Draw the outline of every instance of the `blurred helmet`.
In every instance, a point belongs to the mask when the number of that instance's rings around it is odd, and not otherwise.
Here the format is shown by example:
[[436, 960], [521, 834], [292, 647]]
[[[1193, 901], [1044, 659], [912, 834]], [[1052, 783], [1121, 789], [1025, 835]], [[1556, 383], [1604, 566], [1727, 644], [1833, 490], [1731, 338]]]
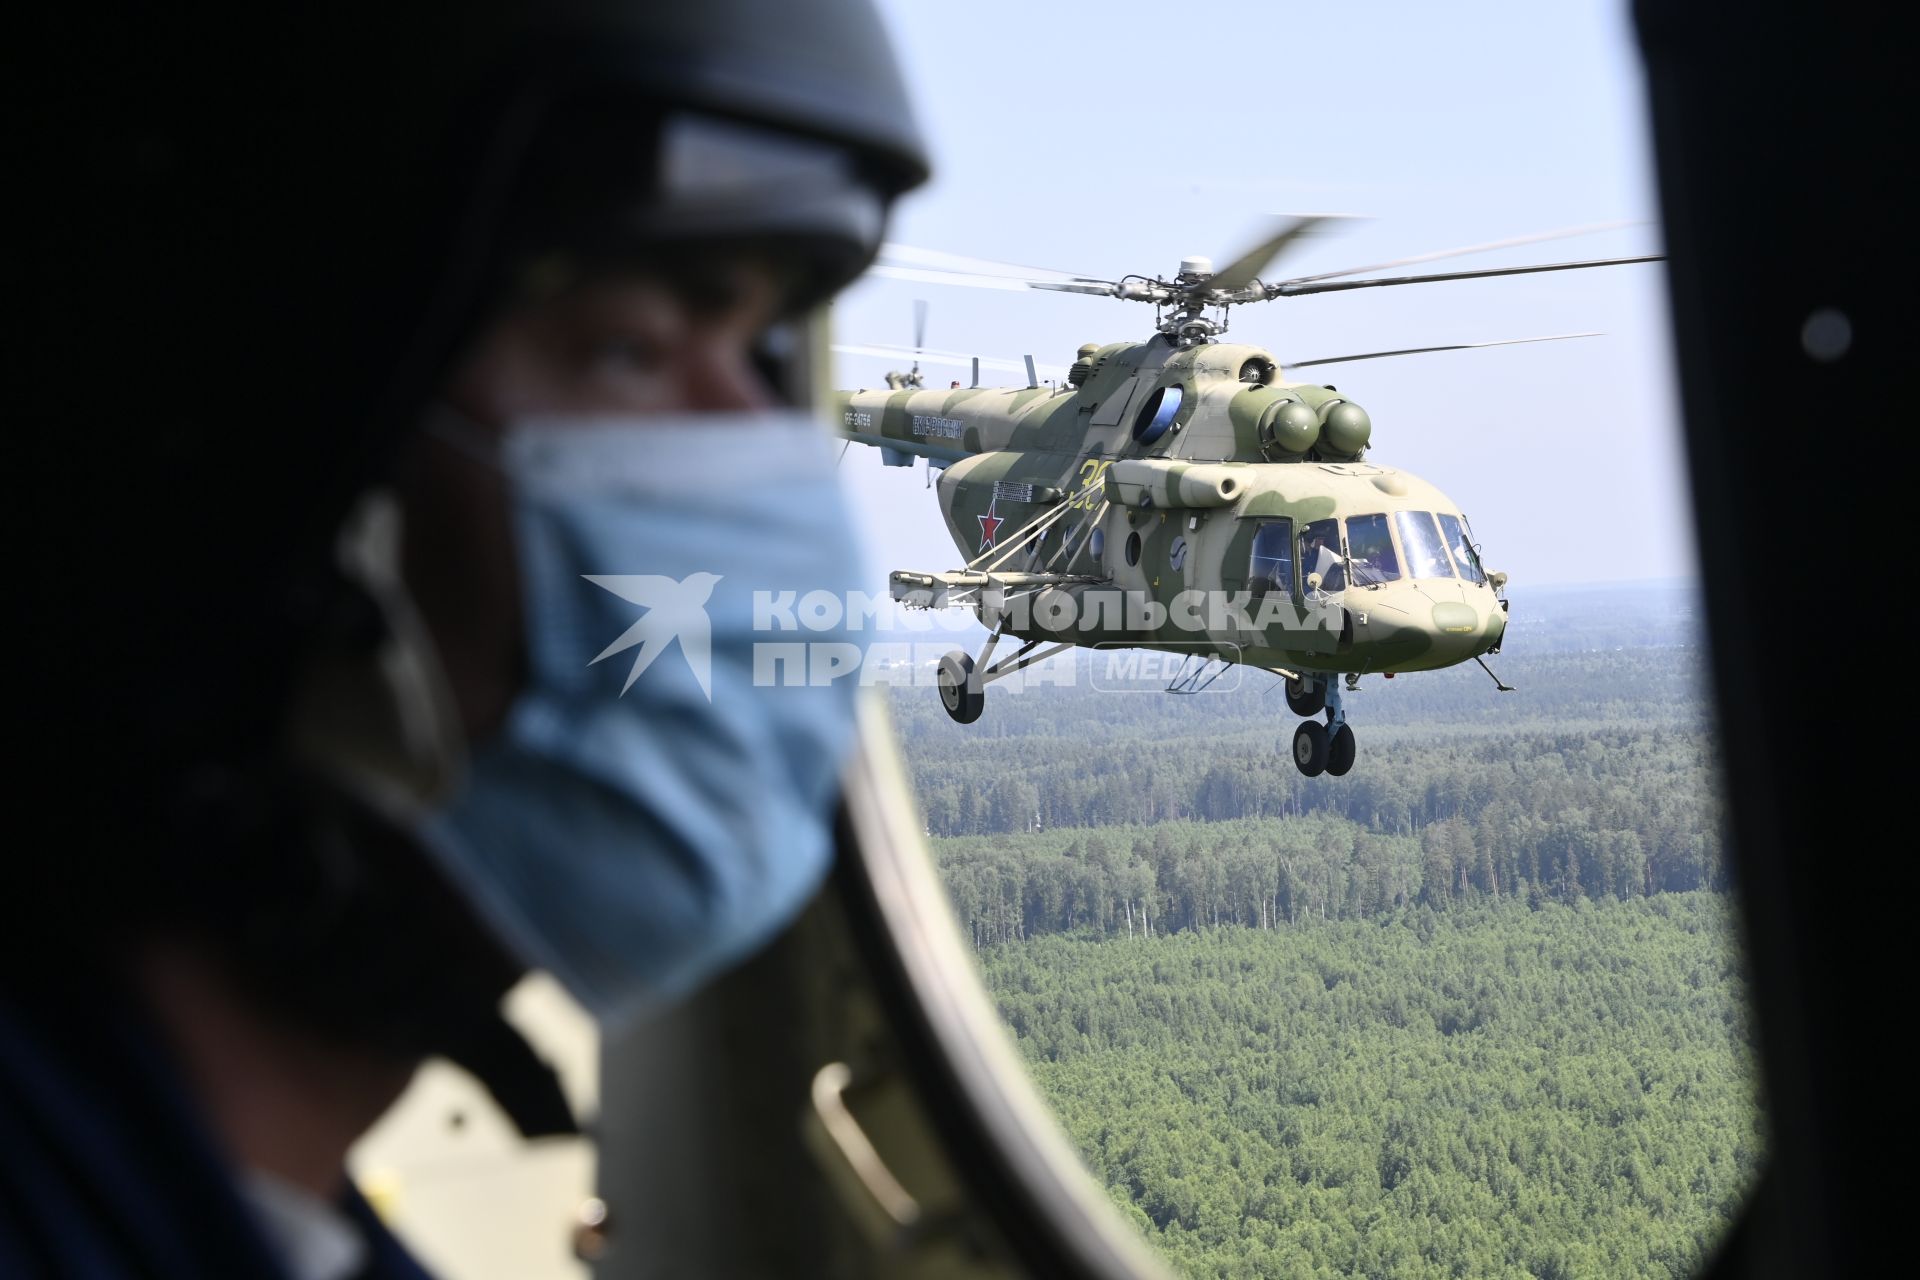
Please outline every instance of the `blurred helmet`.
[[[869, 0], [718, 0], [679, 6], [597, 0], [395, 6], [347, 4], [98, 8], [13, 43], [15, 100], [33, 104], [9, 183], [31, 229], [10, 269], [16, 319], [25, 320], [13, 414], [24, 448], [28, 645], [32, 789], [61, 818], [61, 857], [35, 860], [15, 895], [25, 946], [71, 937], [90, 947], [138, 919], [175, 918], [275, 954], [284, 993], [315, 1019], [419, 1049], [446, 1038], [422, 1020], [432, 975], [397, 979], [394, 946], [459, 957], [457, 926], [392, 928], [430, 894], [431, 870], [383, 853], [378, 835], [311, 834], [314, 801], [277, 751], [297, 670], [315, 643], [365, 647], [383, 625], [379, 610], [342, 576], [334, 549], [343, 518], [415, 424], [478, 328], [529, 283], [624, 263], [681, 269], [748, 246], [781, 266], [795, 321], [861, 271], [877, 249], [892, 200], [926, 178], [927, 161], [896, 63]], [[792, 400], [807, 397], [808, 328], [796, 323], [766, 359], [772, 382]]]

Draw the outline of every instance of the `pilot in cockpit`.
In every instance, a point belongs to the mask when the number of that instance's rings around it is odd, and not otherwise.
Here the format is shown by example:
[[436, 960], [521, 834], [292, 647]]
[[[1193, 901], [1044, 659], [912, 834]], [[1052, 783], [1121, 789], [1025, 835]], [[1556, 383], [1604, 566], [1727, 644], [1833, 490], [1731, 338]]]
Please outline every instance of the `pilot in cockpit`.
[[1370, 515], [1348, 519], [1348, 555], [1354, 580], [1357, 585], [1375, 585], [1399, 578], [1399, 568], [1385, 516]]
[[1301, 569], [1304, 583], [1307, 575], [1318, 574], [1321, 580], [1320, 590], [1331, 593], [1343, 590], [1345, 586], [1344, 566], [1340, 549], [1337, 521], [1330, 519], [1311, 523], [1302, 531], [1301, 546]]

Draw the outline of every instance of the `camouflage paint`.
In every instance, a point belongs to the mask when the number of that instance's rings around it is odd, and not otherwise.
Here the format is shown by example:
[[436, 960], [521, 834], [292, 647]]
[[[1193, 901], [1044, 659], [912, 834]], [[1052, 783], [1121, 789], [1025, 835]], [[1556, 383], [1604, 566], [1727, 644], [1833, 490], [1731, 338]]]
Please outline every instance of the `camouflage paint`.
[[[1091, 509], [1110, 502], [1100, 520], [1106, 553], [1096, 561], [1084, 539], [1072, 562], [1055, 562], [1054, 570], [1106, 576], [1105, 585], [1063, 589], [1076, 598], [1103, 591], [1172, 607], [1180, 591], [1244, 591], [1254, 532], [1262, 518], [1288, 517], [1297, 531], [1313, 520], [1406, 510], [1459, 514], [1459, 507], [1432, 485], [1403, 471], [1354, 458], [1323, 457], [1324, 438], [1301, 456], [1268, 459], [1260, 446], [1260, 423], [1278, 404], [1299, 402], [1320, 417], [1351, 398], [1327, 386], [1286, 382], [1272, 353], [1247, 344], [1209, 343], [1182, 350], [1157, 336], [1146, 342], [1109, 343], [1080, 358], [1088, 368], [1079, 386], [837, 392], [832, 405], [848, 438], [945, 462], [937, 487], [940, 508], [963, 564], [981, 557], [982, 515], [1004, 519], [994, 545], [1006, 548], [1026, 524], [1067, 500]], [[1256, 634], [1190, 633], [1169, 624], [1148, 634], [1111, 625], [1115, 612], [1082, 609], [1080, 624], [1064, 634], [1031, 627], [1024, 638], [1124, 643], [1190, 653], [1198, 641], [1249, 643], [1240, 660], [1260, 666], [1333, 672], [1415, 671], [1454, 665], [1499, 645], [1506, 621], [1493, 588], [1456, 579], [1405, 580], [1348, 588], [1337, 597], [1344, 629], [1310, 625], [1319, 615], [1298, 594], [1289, 602], [1293, 623]], [[1180, 478], [1234, 465], [1238, 495], [1229, 506], [1185, 507]], [[1181, 406], [1160, 438], [1144, 446], [1133, 437], [1134, 419], [1157, 389], [1180, 386]], [[1106, 483], [1106, 468], [1123, 459], [1158, 459], [1167, 465], [1144, 469], [1146, 505], [1129, 507], [1113, 499], [1141, 502], [1143, 487]], [[1040, 558], [1044, 566], [1082, 518], [1076, 510], [1050, 528]], [[1123, 549], [1134, 531], [1143, 541], [1138, 564], [1126, 565]], [[1028, 568], [1024, 551], [1003, 567]], [[1176, 568], [1172, 553], [1184, 541], [1185, 557]]]

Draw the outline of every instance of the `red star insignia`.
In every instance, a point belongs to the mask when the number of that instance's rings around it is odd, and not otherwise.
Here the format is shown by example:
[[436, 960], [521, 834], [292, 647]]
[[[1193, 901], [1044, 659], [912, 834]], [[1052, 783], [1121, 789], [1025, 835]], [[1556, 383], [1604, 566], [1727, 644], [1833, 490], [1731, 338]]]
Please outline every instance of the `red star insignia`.
[[979, 549], [983, 551], [994, 546], [999, 526], [1005, 522], [1005, 518], [999, 517], [995, 514], [997, 505], [997, 495], [990, 502], [988, 512], [977, 517], [981, 525], [981, 541]]

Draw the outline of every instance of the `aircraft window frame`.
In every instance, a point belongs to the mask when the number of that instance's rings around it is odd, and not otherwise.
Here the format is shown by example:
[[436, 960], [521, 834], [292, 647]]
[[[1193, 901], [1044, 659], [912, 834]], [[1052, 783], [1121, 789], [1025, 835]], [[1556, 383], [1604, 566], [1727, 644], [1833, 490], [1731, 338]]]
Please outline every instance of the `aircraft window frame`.
[[1185, 388], [1177, 381], [1154, 390], [1136, 414], [1132, 427], [1132, 437], [1141, 446], [1150, 446], [1158, 442], [1167, 432], [1178, 415], [1185, 399]]
[[[1341, 523], [1338, 517], [1328, 517], [1321, 520], [1307, 522], [1300, 529], [1296, 546], [1296, 569], [1304, 590], [1307, 574], [1319, 571], [1323, 577], [1319, 592], [1329, 595], [1341, 593], [1347, 588], [1346, 556]], [[1335, 562], [1324, 570], [1307, 567], [1307, 541], [1316, 535], [1315, 530], [1331, 530], [1334, 545], [1326, 546], [1323, 541], [1322, 549], [1331, 552]]]
[[[1438, 512], [1444, 545], [1459, 570], [1461, 578], [1475, 585], [1484, 585], [1487, 580], [1486, 572], [1474, 545], [1470, 526], [1464, 514]], [[1450, 531], [1448, 527], [1449, 520], [1458, 527]], [[1466, 556], [1463, 564], [1461, 553], [1464, 549]]]
[[[1354, 586], [1377, 586], [1401, 580], [1404, 576], [1401, 566], [1404, 557], [1394, 538], [1391, 516], [1386, 512], [1373, 512], [1347, 517], [1343, 520], [1346, 536], [1348, 575]], [[1385, 540], [1384, 545], [1391, 562], [1378, 566], [1373, 564], [1370, 557], [1356, 557], [1352, 550], [1354, 540], [1353, 527], [1356, 523], [1376, 521]]]
[[[1457, 579], [1459, 575], [1447, 550], [1446, 542], [1434, 513], [1420, 510], [1403, 509], [1391, 513], [1391, 521], [1400, 543], [1406, 577], [1410, 579]], [[1416, 525], [1432, 538], [1430, 547], [1418, 547], [1439, 571], [1431, 573], [1420, 572], [1416, 560], [1416, 540], [1408, 535], [1409, 525]]]
[[[1294, 553], [1294, 522], [1292, 517], [1262, 518], [1256, 527], [1248, 558], [1247, 580], [1254, 602], [1275, 591], [1283, 591], [1290, 599], [1298, 594], [1298, 578]], [[1262, 540], [1272, 530], [1282, 530], [1280, 537], [1284, 555], [1261, 555]], [[1274, 562], [1285, 561], [1286, 575], [1284, 583], [1271, 575], [1259, 572], [1255, 567], [1263, 561]], [[1263, 587], [1261, 583], [1271, 584]]]

